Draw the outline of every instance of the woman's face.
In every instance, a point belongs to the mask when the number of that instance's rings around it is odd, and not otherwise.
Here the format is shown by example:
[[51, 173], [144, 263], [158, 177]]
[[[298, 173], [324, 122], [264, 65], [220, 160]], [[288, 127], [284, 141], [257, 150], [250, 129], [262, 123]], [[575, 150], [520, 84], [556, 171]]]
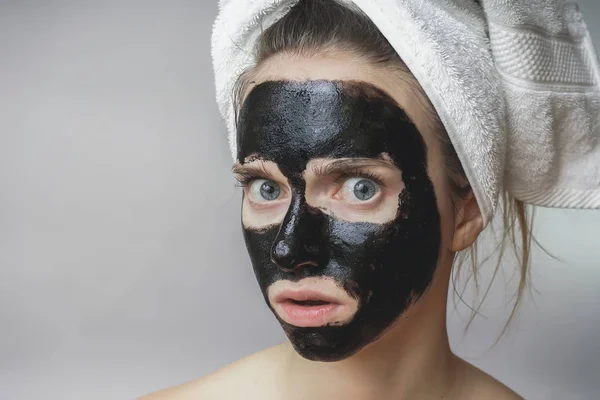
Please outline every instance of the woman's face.
[[381, 336], [431, 285], [440, 257], [452, 236], [454, 217], [438, 144], [430, 131], [426, 113], [406, 82], [395, 73], [369, 66], [360, 59], [341, 54], [303, 58], [280, 55], [261, 65], [238, 114], [238, 159], [234, 171], [244, 187], [242, 218], [245, 240], [260, 287], [266, 300], [298, 353], [311, 360], [336, 361], [352, 355]]

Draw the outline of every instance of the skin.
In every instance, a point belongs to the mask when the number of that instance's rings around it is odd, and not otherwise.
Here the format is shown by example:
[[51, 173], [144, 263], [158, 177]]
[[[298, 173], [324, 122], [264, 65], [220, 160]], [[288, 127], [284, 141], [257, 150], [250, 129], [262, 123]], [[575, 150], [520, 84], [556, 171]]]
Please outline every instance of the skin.
[[[266, 302], [274, 311], [296, 351], [305, 358], [316, 361], [338, 361], [347, 358], [377, 339], [393, 324], [412, 302], [421, 297], [429, 286], [437, 263], [437, 250], [440, 243], [439, 218], [433, 186], [427, 174], [426, 151], [421, 135], [402, 109], [384, 92], [364, 82], [332, 81], [269, 81], [256, 86], [248, 96], [240, 112], [238, 127], [238, 175], [243, 175], [245, 184], [242, 219], [247, 247]], [[314, 327], [296, 326], [281, 319], [267, 295], [274, 283], [297, 282], [304, 283], [328, 280], [334, 293], [338, 287], [359, 306], [351, 317]]]
[[[501, 383], [451, 353], [446, 330], [446, 302], [454, 253], [472, 245], [482, 229], [482, 218], [472, 193], [463, 199], [456, 198], [450, 189], [439, 144], [431, 129], [428, 113], [423, 107], [424, 101], [415, 101], [416, 94], [407, 83], [409, 76], [398, 77], [399, 72], [369, 65], [352, 53], [331, 51], [308, 57], [284, 54], [271, 58], [259, 67], [249, 91], [265, 82], [289, 81], [308, 82], [321, 80], [362, 82], [381, 89], [394, 100], [414, 124], [426, 149], [426, 174], [434, 189], [439, 223], [439, 249], [433, 274], [409, 304], [397, 308], [398, 318], [382, 327], [367, 343], [354, 344], [351, 351], [340, 351], [333, 357], [325, 357], [319, 352], [298, 353], [295, 349], [303, 341], [286, 331], [292, 342], [261, 351], [196, 381], [145, 396], [143, 400], [177, 399], [322, 399], [339, 398], [360, 400], [365, 399], [518, 399], [522, 398]], [[321, 211], [326, 218], [335, 217], [348, 223], [364, 220], [366, 214], [377, 224], [393, 222], [398, 217], [393, 211], [406, 187], [390, 187], [386, 192], [376, 212], [360, 214], [345, 201], [322, 203], [328, 196], [310, 196], [318, 191], [305, 190], [306, 205]], [[266, 212], [258, 213], [247, 184], [243, 204], [242, 220], [245, 231], [258, 232], [274, 224], [284, 222], [294, 201], [293, 197]], [[282, 181], [290, 180], [290, 171], [281, 171], [282, 166], [269, 160], [252, 159], [253, 154], [244, 154], [240, 164], [258, 162]], [[310, 182], [322, 182], [326, 178], [311, 175], [314, 168], [305, 168], [304, 177], [307, 189]], [[402, 175], [396, 163], [386, 165], [390, 181], [394, 181], [394, 173]], [[310, 360], [320, 358], [331, 362], [317, 362]], [[272, 281], [275, 271], [264, 282]], [[298, 186], [289, 184], [290, 191]]]

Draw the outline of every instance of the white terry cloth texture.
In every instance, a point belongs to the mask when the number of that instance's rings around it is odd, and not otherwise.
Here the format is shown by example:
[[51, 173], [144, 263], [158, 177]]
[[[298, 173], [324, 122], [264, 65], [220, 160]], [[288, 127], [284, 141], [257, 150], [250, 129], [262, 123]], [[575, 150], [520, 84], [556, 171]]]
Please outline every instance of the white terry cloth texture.
[[[492, 219], [501, 191], [505, 189], [516, 198], [533, 205], [566, 208], [600, 208], [600, 64], [588, 31], [575, 1], [562, 0], [338, 0], [361, 9], [375, 24], [407, 65], [427, 94], [445, 126], [471, 184], [486, 224]], [[232, 154], [236, 159], [236, 127], [233, 99], [234, 84], [242, 72], [255, 65], [254, 47], [259, 34], [284, 15], [299, 0], [220, 0], [218, 16], [213, 27], [212, 52], [218, 106], [227, 126]]]

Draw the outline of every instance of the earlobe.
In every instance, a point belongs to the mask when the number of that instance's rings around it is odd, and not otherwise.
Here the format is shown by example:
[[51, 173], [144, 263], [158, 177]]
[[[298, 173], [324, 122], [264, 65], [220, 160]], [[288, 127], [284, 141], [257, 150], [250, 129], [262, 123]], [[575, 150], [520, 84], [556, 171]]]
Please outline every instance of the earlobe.
[[465, 199], [461, 199], [460, 206], [456, 211], [454, 232], [451, 250], [457, 252], [465, 249], [471, 246], [476, 240], [483, 229], [483, 219], [478, 205], [473, 192], [470, 192]]

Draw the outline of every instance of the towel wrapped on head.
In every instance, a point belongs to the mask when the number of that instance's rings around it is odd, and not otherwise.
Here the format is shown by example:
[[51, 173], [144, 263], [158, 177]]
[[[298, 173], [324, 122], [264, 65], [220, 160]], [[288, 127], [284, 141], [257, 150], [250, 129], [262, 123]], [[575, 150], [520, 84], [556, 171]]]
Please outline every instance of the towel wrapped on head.
[[[533, 205], [567, 208], [600, 208], [600, 62], [576, 2], [563, 0], [338, 0], [358, 7], [372, 20], [409, 68], [429, 98], [446, 129], [477, 199], [485, 224], [492, 220], [501, 190], [507, 190], [513, 197]], [[221, 0], [212, 38], [212, 51], [218, 106], [227, 126], [232, 155], [236, 156], [236, 129], [233, 91], [239, 75], [255, 64], [254, 47], [261, 32], [282, 17], [299, 0]]]

